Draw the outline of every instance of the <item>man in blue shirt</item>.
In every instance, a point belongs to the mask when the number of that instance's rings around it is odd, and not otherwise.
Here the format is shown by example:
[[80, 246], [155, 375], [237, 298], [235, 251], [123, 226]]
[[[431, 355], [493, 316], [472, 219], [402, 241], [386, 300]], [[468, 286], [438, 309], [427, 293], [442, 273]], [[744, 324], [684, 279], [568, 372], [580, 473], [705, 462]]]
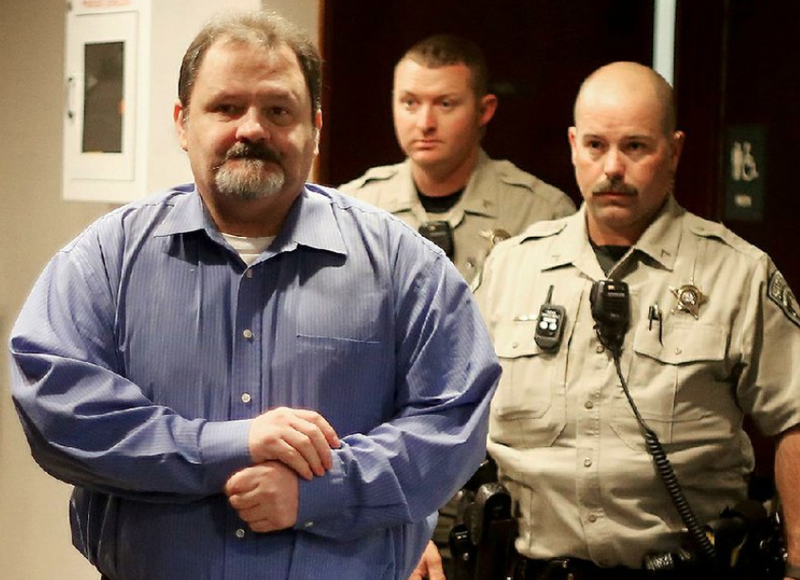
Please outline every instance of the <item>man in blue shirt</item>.
[[54, 257], [36, 284], [12, 333], [13, 396], [35, 459], [51, 474], [76, 486], [70, 507], [74, 544], [105, 577], [114, 580], [407, 579], [430, 536], [437, 509], [462, 485], [484, 457], [487, 407], [500, 372], [488, 336], [466, 284], [444, 254], [394, 217], [328, 189], [305, 183], [316, 152], [320, 127], [320, 58], [312, 45], [286, 22], [272, 15], [238, 15], [208, 25], [191, 44], [182, 64], [175, 118], [180, 143], [189, 155], [195, 182], [118, 209], [99, 220]]

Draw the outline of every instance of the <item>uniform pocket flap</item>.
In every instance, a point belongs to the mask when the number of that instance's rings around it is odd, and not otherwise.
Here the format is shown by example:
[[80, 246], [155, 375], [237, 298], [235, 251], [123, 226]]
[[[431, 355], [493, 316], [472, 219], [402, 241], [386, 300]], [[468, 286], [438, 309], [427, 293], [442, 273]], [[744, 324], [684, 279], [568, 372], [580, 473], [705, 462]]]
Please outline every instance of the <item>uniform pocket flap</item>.
[[494, 339], [496, 353], [499, 358], [507, 358], [511, 359], [520, 357], [535, 356], [545, 352], [538, 346], [534, 340], [536, 325], [536, 319], [527, 319], [525, 320], [516, 320], [499, 324], [496, 328]]
[[716, 361], [723, 360], [727, 343], [726, 334], [722, 326], [717, 324], [702, 323], [695, 321], [666, 321], [660, 333], [657, 325], [645, 320], [639, 324], [633, 346], [635, 352], [667, 364], [677, 365], [705, 361]]

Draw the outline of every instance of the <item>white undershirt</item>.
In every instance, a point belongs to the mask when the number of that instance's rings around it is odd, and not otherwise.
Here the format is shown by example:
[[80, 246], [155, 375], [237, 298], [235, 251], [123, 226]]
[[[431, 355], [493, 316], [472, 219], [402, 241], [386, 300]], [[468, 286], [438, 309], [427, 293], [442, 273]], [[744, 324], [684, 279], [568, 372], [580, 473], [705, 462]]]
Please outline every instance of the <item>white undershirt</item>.
[[246, 264], [249, 267], [263, 251], [266, 250], [275, 238], [275, 236], [259, 237], [244, 237], [223, 233], [222, 234], [226, 240], [239, 255]]

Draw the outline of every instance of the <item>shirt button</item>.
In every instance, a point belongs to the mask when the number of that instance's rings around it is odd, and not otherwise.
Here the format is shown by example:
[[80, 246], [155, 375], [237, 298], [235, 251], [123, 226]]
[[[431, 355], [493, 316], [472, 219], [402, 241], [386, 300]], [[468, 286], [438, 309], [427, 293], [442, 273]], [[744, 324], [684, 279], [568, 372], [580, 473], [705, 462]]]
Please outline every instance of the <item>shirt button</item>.
[[247, 269], [245, 273], [246, 278], [251, 279], [253, 276], [253, 272], [251, 269]]
[[519, 343], [517, 342], [513, 342], [511, 346], [512, 346], [513, 349], [515, 349], [519, 347]]
[[238, 539], [242, 539], [245, 537], [246, 533], [244, 529], [240, 528], [235, 531], [235, 535]]
[[592, 409], [594, 406], [592, 401], [587, 401], [584, 406], [585, 406], [586, 409]]
[[250, 403], [252, 399], [251, 395], [248, 393], [243, 393], [241, 396], [241, 401], [246, 404]]
[[475, 268], [475, 266], [474, 262], [470, 259], [465, 262], [466, 269], [467, 268], [471, 270]]
[[253, 336], [253, 332], [249, 329], [245, 329], [242, 334], [243, 334], [244, 338], [248, 339], [252, 339], [254, 335]]
[[594, 514], [592, 514], [588, 516], [588, 521], [592, 523], [596, 522], [597, 520], [597, 516]]
[[678, 355], [682, 354], [682, 349], [679, 347], [675, 349], [675, 354]]
[[592, 460], [590, 458], [586, 458], [584, 461], [584, 466], [588, 468], [589, 466], [590, 468], [592, 464]]
[[602, 345], [598, 345], [596, 348], [596, 352], [599, 354], [604, 352], [605, 349], [604, 348]]

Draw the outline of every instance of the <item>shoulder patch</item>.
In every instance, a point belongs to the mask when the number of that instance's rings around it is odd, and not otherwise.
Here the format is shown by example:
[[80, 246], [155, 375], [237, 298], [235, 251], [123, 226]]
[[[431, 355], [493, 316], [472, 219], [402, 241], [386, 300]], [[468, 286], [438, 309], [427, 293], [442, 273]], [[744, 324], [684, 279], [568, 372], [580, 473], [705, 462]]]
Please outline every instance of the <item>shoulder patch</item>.
[[767, 292], [768, 297], [775, 303], [794, 324], [800, 327], [800, 307], [791, 289], [782, 274], [776, 269], [770, 276]]

